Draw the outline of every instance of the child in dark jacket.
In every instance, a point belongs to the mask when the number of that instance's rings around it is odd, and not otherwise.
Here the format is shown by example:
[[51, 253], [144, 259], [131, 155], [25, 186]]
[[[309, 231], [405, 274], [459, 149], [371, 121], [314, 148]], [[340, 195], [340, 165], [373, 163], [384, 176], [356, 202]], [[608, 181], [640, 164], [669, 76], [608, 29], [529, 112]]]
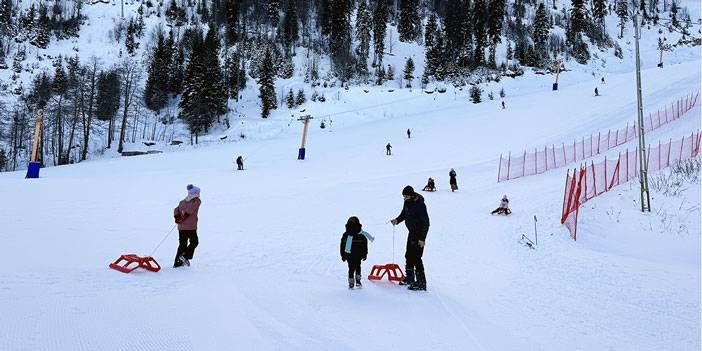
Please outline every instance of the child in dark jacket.
[[342, 260], [348, 262], [348, 279], [349, 289], [353, 289], [355, 284], [356, 287], [361, 288], [361, 261], [366, 260], [368, 252], [368, 240], [373, 241], [374, 237], [368, 233], [362, 230], [362, 226], [359, 219], [355, 216], [349, 218], [345, 226], [346, 230], [342, 235], [340, 242], [340, 253]]

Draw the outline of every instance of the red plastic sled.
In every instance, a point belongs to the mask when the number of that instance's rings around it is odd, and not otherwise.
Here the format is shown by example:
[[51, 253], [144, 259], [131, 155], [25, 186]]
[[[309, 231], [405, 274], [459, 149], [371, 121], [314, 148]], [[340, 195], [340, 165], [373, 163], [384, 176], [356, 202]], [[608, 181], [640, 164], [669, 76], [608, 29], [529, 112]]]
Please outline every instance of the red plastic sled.
[[[129, 273], [139, 268], [143, 268], [149, 271], [158, 272], [161, 268], [157, 261], [151, 256], [141, 257], [135, 254], [125, 254], [127, 255], [122, 255], [114, 262], [109, 265], [108, 267], [124, 273]], [[125, 261], [124, 264], [120, 262]]]
[[398, 282], [405, 280], [405, 276], [398, 264], [387, 264], [385, 265], [374, 265], [371, 270], [368, 279], [372, 281], [376, 281], [380, 280], [387, 275], [388, 280]]

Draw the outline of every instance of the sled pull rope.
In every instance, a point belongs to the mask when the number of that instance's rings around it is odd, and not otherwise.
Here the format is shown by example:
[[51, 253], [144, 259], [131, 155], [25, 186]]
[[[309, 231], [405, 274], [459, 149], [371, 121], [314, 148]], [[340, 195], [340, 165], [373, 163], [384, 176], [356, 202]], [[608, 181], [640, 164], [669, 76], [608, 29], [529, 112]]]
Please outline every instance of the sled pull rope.
[[154, 254], [157, 250], [165, 241], [168, 237], [173, 231], [176, 228], [177, 224], [174, 224], [173, 226], [164, 237], [161, 241], [154, 249], [149, 256], [153, 256]]
[[395, 225], [393, 225], [393, 247], [392, 251], [393, 253], [392, 260], [392, 264], [395, 264], [394, 260], [395, 256]]

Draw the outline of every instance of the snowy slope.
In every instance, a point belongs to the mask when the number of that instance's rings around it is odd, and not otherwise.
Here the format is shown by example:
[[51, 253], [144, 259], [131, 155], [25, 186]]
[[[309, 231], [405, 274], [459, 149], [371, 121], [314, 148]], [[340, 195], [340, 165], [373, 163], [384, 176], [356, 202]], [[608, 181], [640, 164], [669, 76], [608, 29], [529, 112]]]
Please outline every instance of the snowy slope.
[[[609, 74], [596, 99], [591, 92], [598, 79], [574, 72], [557, 93], [550, 90], [553, 77], [536, 75], [527, 80], [506, 79], [490, 88], [506, 87], [508, 108], [502, 111], [497, 100], [475, 105], [468, 103], [465, 91], [427, 94], [418, 90], [339, 90], [343, 97], [307, 107], [316, 116], [353, 110], [334, 116], [332, 129], [311, 128], [306, 161], [295, 160], [302, 128], [298, 121], [282, 128], [277, 139], [229, 143], [141, 157], [113, 159], [42, 169], [42, 179], [26, 181], [22, 172], [0, 174], [0, 191], [8, 200], [0, 207], [6, 219], [0, 237], [5, 246], [0, 273], [0, 350], [119, 350], [123, 349], [214, 350], [426, 350], [698, 350], [700, 346], [700, 221], [700, 184], [694, 184], [682, 195], [693, 210], [673, 222], [688, 225], [686, 234], [672, 234], [659, 227], [645, 232], [645, 223], [660, 222], [660, 213], [641, 215], [632, 201], [639, 194], [627, 184], [588, 203], [581, 214], [579, 242], [572, 242], [559, 224], [565, 169], [496, 184], [498, 154], [567, 140], [628, 123], [635, 118], [634, 74]], [[429, 292], [416, 294], [388, 284], [366, 283], [361, 291], [346, 290], [346, 265], [338, 258], [338, 241], [347, 217], [357, 215], [367, 231], [377, 236], [362, 270], [367, 274], [372, 264], [385, 264], [393, 260], [402, 264], [406, 229], [386, 224], [401, 210], [401, 188], [408, 183], [420, 189], [430, 175], [437, 179], [438, 193], [425, 194], [431, 223], [425, 256]], [[127, 275], [108, 269], [107, 264], [123, 253], [149, 254], [172, 226], [171, 212], [190, 182], [202, 187], [200, 243], [191, 267], [176, 270], [169, 267], [178, 241], [173, 233], [153, 256], [165, 267], [160, 273], [136, 272]], [[695, 60], [643, 71], [645, 109], [654, 110], [700, 87], [699, 55]], [[699, 106], [677, 121], [646, 136], [651, 143], [687, 135], [701, 126]], [[522, 234], [533, 234], [533, 215], [538, 216], [539, 248], [531, 251], [516, 242]], [[488, 216], [503, 194], [509, 194], [514, 214], [508, 218]], [[447, 172], [452, 166], [458, 172], [459, 193], [449, 193]], [[234, 154], [247, 156], [245, 173], [232, 171]], [[679, 202], [654, 194], [653, 208]], [[615, 218], [603, 212], [613, 207], [624, 213]], [[392, 158], [383, 153], [387, 141], [394, 145]], [[406, 139], [405, 128], [413, 129], [413, 139]]]

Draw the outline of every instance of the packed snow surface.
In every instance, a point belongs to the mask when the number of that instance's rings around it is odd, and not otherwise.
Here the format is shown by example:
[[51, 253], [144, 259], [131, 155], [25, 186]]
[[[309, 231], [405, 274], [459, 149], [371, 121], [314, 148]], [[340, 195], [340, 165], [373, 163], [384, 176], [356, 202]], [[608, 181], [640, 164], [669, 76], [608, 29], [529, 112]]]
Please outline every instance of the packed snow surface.
[[[314, 117], [308, 138], [306, 161], [296, 160], [303, 125], [298, 122], [270, 125], [282, 131], [275, 138], [229, 142], [147, 156], [112, 158], [42, 169], [40, 179], [25, 180], [23, 172], [0, 173], [2, 262], [0, 270], [0, 350], [640, 350], [700, 350], [700, 183], [689, 184], [681, 195], [671, 197], [653, 192], [652, 213], [639, 213], [637, 183], [626, 184], [586, 204], [581, 211], [577, 243], [559, 223], [566, 168], [497, 184], [498, 155], [562, 142], [625, 125], [636, 117], [635, 76], [631, 71], [606, 75], [606, 83], [584, 74], [563, 74], [561, 89], [551, 92], [552, 76], [533, 76], [486, 86], [482, 104], [470, 104], [464, 91], [428, 94], [420, 90], [378, 88], [339, 90], [339, 97], [308, 107]], [[431, 222], [424, 255], [429, 291], [416, 293], [388, 283], [365, 282], [363, 290], [346, 289], [346, 265], [339, 258], [339, 240], [348, 216], [359, 216], [364, 229], [375, 236], [362, 270], [366, 276], [373, 264], [404, 263], [405, 227], [387, 224], [402, 210], [401, 188], [409, 184], [420, 190], [430, 175], [436, 179], [438, 192], [424, 193]], [[123, 253], [150, 254], [172, 227], [172, 212], [190, 182], [202, 188], [198, 247], [191, 267], [171, 269], [178, 240], [174, 231], [153, 255], [164, 268], [157, 273], [139, 270], [126, 275], [106, 267]], [[695, 60], [643, 70], [645, 111], [654, 111], [700, 88], [699, 56]], [[680, 119], [646, 136], [651, 144], [688, 135], [700, 127], [699, 105]], [[489, 215], [506, 193], [514, 212], [509, 218]], [[517, 242], [523, 233], [534, 239], [534, 215], [537, 219], [538, 248], [533, 251]], [[459, 192], [449, 191], [448, 169], [457, 171]], [[246, 156], [245, 171], [233, 171], [236, 155]], [[505, 87], [507, 110], [500, 109], [499, 87]], [[334, 120], [329, 128], [319, 129], [320, 119]], [[393, 144], [393, 156], [384, 155], [387, 142]], [[491, 88], [497, 99], [486, 99]], [[596, 85], [602, 96], [592, 96]]]

